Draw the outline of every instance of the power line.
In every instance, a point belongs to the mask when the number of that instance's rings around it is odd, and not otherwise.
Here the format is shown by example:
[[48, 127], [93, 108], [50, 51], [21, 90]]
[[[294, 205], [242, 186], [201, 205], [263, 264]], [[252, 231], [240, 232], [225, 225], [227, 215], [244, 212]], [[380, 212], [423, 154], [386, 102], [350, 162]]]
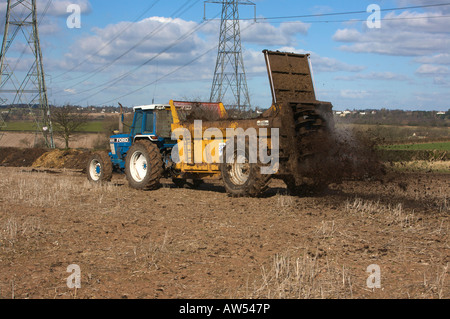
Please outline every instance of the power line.
[[[134, 23], [138, 21], [152, 9], [160, 0], [155, 0], [152, 4], [139, 15], [136, 19], [129, 23], [121, 30], [108, 42], [95, 52], [91, 54], [81, 62], [76, 65], [70, 69], [56, 76], [52, 79], [56, 79], [66, 74], [75, 70], [89, 60], [89, 58], [93, 57], [99, 53], [120, 36], [131, 27]], [[63, 81], [65, 80], [61, 81], [59, 82], [65, 82]]]
[[209, 22], [198, 25], [184, 34], [175, 41], [170, 45], [165, 48], [154, 56], [137, 66], [133, 69], [111, 80], [99, 85], [80, 92], [74, 94], [77, 95], [92, 91], [101, 88], [106, 87], [83, 99], [74, 104], [76, 104], [92, 97], [113, 86], [141, 68], [148, 64], [169, 50], [182, 42], [196, 32], [201, 28]]
[[[84, 79], [80, 81], [75, 84], [71, 85], [71, 87], [75, 87], [85, 82], [114, 64], [115, 63], [129, 53], [146, 41], [150, 39], [162, 29], [166, 28], [168, 24], [160, 24], [156, 29], [149, 33], [143, 38], [138, 42], [113, 60], [102, 66], [78, 78], [84, 77]], [[171, 16], [178, 15], [180, 16], [190, 9], [194, 5], [201, 0], [198, 0], [190, 5], [190, 6], [186, 8], [180, 13], [178, 12], [181, 10], [192, 0], [187, 0], [184, 4], [177, 9]], [[60, 90], [53, 94], [65, 91], [66, 90]], [[86, 90], [91, 91], [97, 87]], [[87, 92], [83, 91], [82, 93]]]
[[[362, 11], [351, 11], [332, 13], [315, 14], [307, 15], [285, 16], [276, 17], [272, 17], [256, 18], [256, 21], [261, 20], [277, 20], [294, 19], [305, 18], [320, 17], [331, 16], [348, 15], [363, 14], [367, 14], [367, 10]], [[450, 6], [450, 3], [441, 3], [443, 4], [426, 5], [416, 6], [400, 7], [394, 8], [380, 9], [381, 12], [405, 10], [437, 7]], [[255, 18], [243, 18], [239, 20], [255, 20]]]
[[[297, 21], [293, 21], [281, 22], [284, 23], [310, 23], [312, 24], [317, 23], [335, 23], [356, 22], [365, 22], [368, 20], [366, 19], [348, 19], [344, 20], [325, 20]], [[450, 18], [450, 15], [444, 15], [440, 16], [435, 16], [413, 17], [409, 17], [387, 18], [382, 18], [383, 21], [387, 21], [406, 20], [414, 20], [431, 19], [435, 19]], [[260, 23], [274, 23], [274, 21], [268, 22], [257, 22]]]
[[188, 38], [193, 34], [203, 27], [209, 23], [209, 20], [198, 25], [180, 37], [174, 42], [170, 45], [165, 48], [157, 54], [151, 58], [142, 63], [138, 66], [124, 74], [116, 78], [105, 83], [95, 87], [82, 92], [76, 94], [81, 94], [101, 87], [105, 87], [97, 92], [90, 95], [89, 96], [78, 101], [74, 104], [77, 104], [90, 98], [113, 86], [127, 77], [138, 70], [154, 60], [172, 48], [181, 43]]
[[215, 45], [215, 46], [211, 48], [205, 52], [187, 63], [164, 75], [148, 84], [145, 85], [128, 93], [102, 103], [100, 103], [100, 105], [104, 105], [118, 100], [124, 97], [126, 97], [138, 92], [159, 82], [173, 74], [177, 73], [177, 72], [186, 67], [192, 64], [214, 50], [217, 50], [218, 45]]
[[[155, 83], [159, 82], [183, 69], [199, 60], [200, 59], [218, 48], [219, 44], [216, 44], [216, 45], [206, 51], [200, 55], [183, 65], [164, 75], [153, 81], [130, 92], [110, 100], [104, 102], [99, 104], [100, 105], [105, 105], [109, 103], [114, 102], [122, 98], [129, 96], [155, 84]], [[248, 29], [255, 25], [255, 23], [252, 23], [252, 24], [242, 30], [242, 32], [244, 32]]]

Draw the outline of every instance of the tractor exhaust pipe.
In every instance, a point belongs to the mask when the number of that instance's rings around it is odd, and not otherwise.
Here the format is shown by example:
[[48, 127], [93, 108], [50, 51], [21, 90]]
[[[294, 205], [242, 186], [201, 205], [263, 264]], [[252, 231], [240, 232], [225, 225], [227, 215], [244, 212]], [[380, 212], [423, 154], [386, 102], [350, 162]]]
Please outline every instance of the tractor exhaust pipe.
[[124, 120], [123, 107], [121, 103], [118, 103], [120, 107], [120, 111], [119, 126], [119, 134], [123, 134], [124, 130]]

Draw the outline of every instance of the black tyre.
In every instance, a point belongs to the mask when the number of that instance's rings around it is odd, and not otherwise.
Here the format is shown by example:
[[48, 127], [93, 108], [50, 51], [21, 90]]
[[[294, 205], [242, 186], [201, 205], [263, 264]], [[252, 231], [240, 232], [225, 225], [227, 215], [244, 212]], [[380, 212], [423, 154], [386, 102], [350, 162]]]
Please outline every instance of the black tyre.
[[111, 161], [108, 152], [97, 152], [91, 155], [88, 161], [86, 170], [87, 174], [88, 180], [94, 183], [98, 183], [107, 182], [111, 181], [112, 177], [113, 169]]
[[271, 175], [264, 175], [260, 172], [262, 166], [258, 163], [250, 163], [250, 150], [248, 140], [245, 144], [245, 150], [239, 149], [237, 146], [237, 138], [234, 142], [235, 147], [231, 147], [231, 145], [227, 145], [224, 150], [223, 162], [221, 165], [221, 169], [222, 179], [227, 193], [234, 197], [257, 197], [262, 195], [267, 190]]
[[135, 189], [144, 190], [153, 190], [160, 187], [160, 180], [163, 175], [163, 163], [161, 154], [157, 146], [149, 141], [137, 141], [129, 150], [126, 158], [125, 173], [130, 186]]

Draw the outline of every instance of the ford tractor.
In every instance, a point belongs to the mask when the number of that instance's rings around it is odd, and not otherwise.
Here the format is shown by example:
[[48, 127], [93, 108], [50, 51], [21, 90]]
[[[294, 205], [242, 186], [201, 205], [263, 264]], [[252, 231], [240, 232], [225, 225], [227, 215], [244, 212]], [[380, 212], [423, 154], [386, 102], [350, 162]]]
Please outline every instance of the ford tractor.
[[139, 106], [134, 108], [134, 117], [130, 134], [118, 134], [110, 137], [111, 152], [97, 152], [93, 154], [88, 162], [87, 172], [89, 180], [93, 182], [103, 182], [111, 180], [113, 172], [125, 173], [130, 184], [133, 188], [140, 189], [153, 189], [158, 187], [160, 178], [162, 177], [165, 167], [169, 162], [171, 150], [176, 145], [176, 141], [171, 141], [171, 129], [172, 117], [169, 105], [151, 105], [147, 106]]

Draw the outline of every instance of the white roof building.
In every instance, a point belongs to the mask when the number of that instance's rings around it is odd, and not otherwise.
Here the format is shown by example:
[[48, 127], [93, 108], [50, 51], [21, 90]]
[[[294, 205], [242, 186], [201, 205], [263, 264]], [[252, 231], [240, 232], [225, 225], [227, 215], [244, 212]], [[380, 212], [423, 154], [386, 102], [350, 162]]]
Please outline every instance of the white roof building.
[[169, 107], [170, 107], [170, 105], [160, 104], [151, 104], [153, 105], [149, 105], [137, 106], [133, 108], [135, 111], [138, 110], [163, 110]]

